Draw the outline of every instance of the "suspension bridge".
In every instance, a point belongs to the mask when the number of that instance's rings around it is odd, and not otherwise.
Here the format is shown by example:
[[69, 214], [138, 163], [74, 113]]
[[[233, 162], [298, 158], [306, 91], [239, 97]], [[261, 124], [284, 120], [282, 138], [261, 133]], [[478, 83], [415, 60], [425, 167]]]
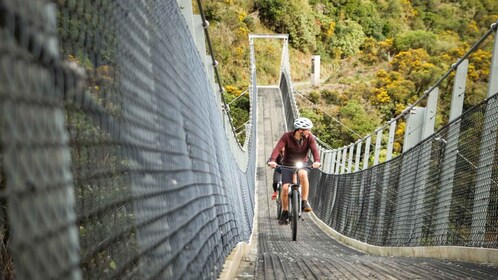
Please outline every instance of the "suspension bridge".
[[[181, 0], [63, 1], [3, 0], [0, 7], [0, 279], [408, 279], [495, 279], [498, 275], [498, 164], [497, 151], [498, 103], [498, 48], [497, 23], [420, 98], [400, 115], [356, 143], [333, 149], [320, 142], [323, 167], [310, 173], [310, 202], [314, 210], [299, 224], [298, 241], [291, 242], [289, 227], [277, 226], [274, 201], [270, 200], [272, 171], [264, 164], [274, 144], [299, 114], [291, 77], [287, 35], [249, 35], [251, 79], [249, 89], [251, 107], [244, 144], [237, 141], [209, 37], [209, 27], [198, 0], [199, 14], [193, 15], [192, 1]], [[470, 56], [486, 40], [493, 43], [487, 98], [465, 112], [462, 107]], [[280, 40], [282, 44], [281, 76], [277, 85], [258, 86], [254, 40]], [[454, 83], [449, 124], [440, 129], [433, 128], [440, 82], [449, 79]], [[393, 156], [394, 130], [401, 118], [407, 122], [402, 155]], [[380, 151], [387, 151], [386, 161], [381, 162]]]

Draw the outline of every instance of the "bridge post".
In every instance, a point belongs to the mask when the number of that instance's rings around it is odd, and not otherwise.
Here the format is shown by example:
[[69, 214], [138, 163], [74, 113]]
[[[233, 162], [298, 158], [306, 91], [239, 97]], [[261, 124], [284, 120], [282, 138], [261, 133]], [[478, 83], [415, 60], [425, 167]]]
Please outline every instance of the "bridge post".
[[419, 143], [421, 139], [422, 131], [421, 127], [422, 127], [426, 109], [421, 107], [413, 107], [410, 111], [406, 118], [406, 127], [405, 131], [403, 149], [403, 153], [404, 153]]
[[374, 154], [374, 159], [373, 166], [375, 166], [379, 163], [379, 159], [382, 142], [383, 127], [376, 130], [376, 142]]
[[407, 245], [406, 241], [410, 239], [409, 225], [413, 215], [411, 211], [417, 191], [415, 187], [415, 183], [417, 168], [416, 164], [420, 153], [420, 149], [415, 149], [407, 153], [403, 153], [401, 161], [400, 173], [399, 174], [398, 185], [395, 204], [397, 209], [395, 210], [391, 234], [389, 237], [392, 241], [392, 246], [405, 246]]
[[360, 167], [361, 155], [361, 150], [362, 144], [361, 140], [358, 140], [356, 143], [356, 152], [355, 167], [354, 172], [358, 172]]
[[401, 162], [396, 199], [396, 207], [394, 221], [392, 226], [393, 228], [390, 238], [394, 239], [394, 244], [399, 245], [407, 245], [406, 241], [410, 239], [410, 235], [408, 229], [412, 213], [410, 213], [413, 202], [413, 198], [416, 194], [416, 190], [414, 188], [415, 174], [414, 170], [418, 167], [415, 165], [419, 154], [419, 150], [414, 150], [408, 153], [405, 152], [418, 144], [422, 138], [422, 129], [426, 108], [418, 107], [413, 107], [406, 117], [406, 125], [403, 148], [403, 154]]
[[[386, 163], [384, 167], [382, 181], [381, 203], [379, 215], [378, 230], [377, 229], [378, 234], [383, 235], [384, 231], [385, 219], [386, 214], [387, 194], [389, 187], [389, 174], [391, 174], [391, 170], [390, 166], [391, 164], [389, 161], [392, 157], [393, 146], [395, 133], [396, 123], [396, 119], [392, 119], [390, 123], [389, 135], [388, 142], [387, 150]], [[380, 243], [382, 240], [376, 240]], [[382, 243], [377, 245], [383, 245]]]
[[425, 139], [434, 133], [435, 122], [437, 110], [437, 104], [439, 92], [439, 88], [437, 87], [430, 92], [429, 93], [427, 104], [424, 117], [424, 121], [422, 131], [422, 136], [420, 140], [421, 141]]
[[312, 56], [311, 65], [311, 82], [312, 86], [318, 86], [320, 83], [320, 56], [318, 55], [314, 55]]
[[323, 172], [328, 173], [329, 168], [332, 163], [331, 158], [331, 151], [324, 148], [320, 148], [322, 165], [321, 168]]
[[[412, 234], [409, 239], [410, 245], [420, 244], [420, 239], [422, 236], [422, 232], [424, 219], [425, 207], [424, 201], [427, 190], [427, 179], [431, 163], [432, 141], [424, 141], [417, 152], [418, 156], [416, 160], [416, 175], [414, 181], [414, 190], [416, 193], [414, 204], [412, 203], [410, 209], [415, 213], [410, 220], [410, 231]], [[430, 136], [434, 133], [434, 129], [437, 109], [437, 103], [439, 91], [439, 87], [435, 87], [429, 94], [424, 119], [424, 123], [422, 131], [422, 141]]]
[[469, 62], [466, 58], [457, 68], [455, 76], [454, 85], [452, 95], [450, 111], [449, 122], [450, 122], [461, 116], [465, 94], [466, 80], [468, 69]]
[[334, 173], [337, 174], [339, 174], [340, 170], [340, 162], [342, 150], [339, 147], [337, 150], [337, 154], [335, 160], [334, 158], [335, 162], [335, 169]]
[[[370, 152], [371, 139], [371, 135], [369, 135], [366, 139], [364, 156], [363, 161], [363, 170], [365, 170], [368, 168], [368, 164]], [[364, 171], [363, 173], [362, 171], [362, 181], [360, 186], [359, 195], [359, 199], [362, 200], [363, 200], [363, 194], [364, 190], [365, 182], [367, 179], [367, 177], [368, 171]], [[369, 220], [367, 218], [367, 220], [365, 223]]]
[[333, 176], [333, 184], [334, 186], [333, 197], [331, 201], [330, 211], [327, 211], [328, 216], [327, 219], [329, 225], [334, 228], [337, 228], [338, 211], [334, 210], [337, 197], [338, 186], [339, 176]]
[[388, 198], [387, 197], [390, 185], [389, 175], [392, 174], [391, 166], [391, 162], [388, 161], [384, 166], [383, 173], [382, 182], [381, 205], [380, 204], [379, 219], [377, 224], [378, 230], [377, 228], [378, 237], [376, 245], [384, 245], [383, 243], [385, 227], [387, 212], [386, 214], [387, 202]]
[[334, 173], [335, 162], [337, 150], [335, 149], [331, 151], [331, 154], [332, 152], [331, 157], [329, 161], [330, 161], [330, 165], [328, 166], [327, 173], [331, 174]]
[[369, 160], [370, 151], [371, 139], [371, 135], [369, 135], [366, 139], [364, 155], [363, 162], [363, 170], [366, 170], [368, 168]]
[[347, 169], [347, 173], [351, 173], [352, 171], [353, 159], [354, 149], [354, 145], [352, 142], [349, 146], [348, 163]]
[[490, 73], [488, 93], [488, 98], [491, 98], [486, 105], [486, 110], [484, 118], [484, 124], [481, 139], [479, 160], [477, 170], [477, 176], [474, 199], [471, 230], [471, 239], [474, 243], [473, 246], [480, 246], [485, 242], [486, 227], [488, 216], [488, 209], [490, 201], [490, 194], [491, 186], [498, 184], [492, 178], [495, 159], [498, 122], [498, 99], [492, 97], [498, 93], [498, 38], [497, 29], [498, 21], [492, 25], [495, 32], [495, 38]]
[[392, 119], [390, 123], [389, 133], [387, 147], [386, 161], [389, 161], [391, 158], [392, 160], [393, 149], [395, 133], [396, 125], [396, 119]]
[[335, 169], [337, 164], [336, 160], [338, 152], [337, 148], [336, 150], [335, 148], [332, 153], [332, 158], [333, 164], [330, 169], [330, 173], [334, 174]]
[[[436, 245], [445, 245], [447, 240], [447, 236], [452, 193], [453, 189], [454, 175], [458, 153], [458, 144], [461, 122], [458, 121], [450, 123], [447, 132], [447, 140], [440, 137], [435, 138], [436, 141], [441, 141], [445, 146], [442, 165], [444, 166], [440, 175], [439, 186], [437, 197], [435, 218], [436, 224], [434, 229], [436, 238]], [[468, 60], [464, 60], [457, 68], [454, 83], [452, 95], [449, 122], [455, 121], [461, 115], [463, 106], [468, 68]]]
[[427, 185], [427, 177], [428, 179], [431, 163], [431, 156], [433, 141], [425, 141], [418, 147], [417, 151], [412, 151], [417, 155], [413, 162], [417, 165], [411, 167], [412, 170], [416, 169], [413, 188], [414, 198], [410, 206], [410, 212], [412, 214], [408, 224], [411, 235], [406, 245], [412, 245], [416, 246], [421, 244], [421, 239], [424, 227], [424, 217], [430, 210], [425, 209], [426, 205], [425, 197], [429, 189]]
[[327, 151], [323, 148], [320, 146], [318, 146], [319, 155], [322, 163], [321, 165], [321, 169], [324, 170], [325, 170], [326, 166], [326, 160], [328, 156], [327, 155]]
[[[363, 170], [367, 170], [369, 161], [370, 151], [371, 139], [371, 135], [370, 135], [364, 140], [365, 142], [365, 150], [363, 156]], [[366, 179], [367, 181], [367, 176], [369, 173], [369, 171], [364, 171], [361, 174], [362, 177], [359, 192], [359, 197], [360, 201], [363, 201], [363, 195], [365, 184]], [[365, 225], [368, 224], [364, 220]]]
[[[372, 213], [375, 202], [376, 193], [377, 185], [378, 173], [376, 173], [371, 175], [369, 184], [370, 188], [368, 200], [368, 206], [365, 233], [366, 231], [366, 236], [370, 236], [373, 228], [373, 221], [371, 220], [376, 217], [372, 217]], [[377, 166], [379, 163], [379, 159], [382, 143], [383, 128], [378, 128], [376, 131], [376, 142], [374, 154], [374, 161], [373, 166]], [[361, 190], [362, 188], [362, 192], [364, 188], [362, 185]]]
[[[369, 171], [364, 173], [363, 172], [361, 190], [362, 194], [360, 199], [367, 202], [366, 209], [367, 216], [365, 221], [362, 222], [365, 223], [365, 242], [369, 243], [370, 239], [372, 238], [371, 234], [375, 227], [376, 229], [375, 220], [374, 207], [377, 194], [377, 186], [378, 188], [377, 180], [379, 176], [378, 172]], [[368, 194], [367, 198], [363, 198], [363, 192], [365, 192], [365, 187], [369, 187]], [[375, 169], [378, 171], [378, 167]]]
[[343, 146], [342, 149], [342, 158], [340, 174], [342, 174], [346, 172], [346, 167], [347, 151], [347, 146]]

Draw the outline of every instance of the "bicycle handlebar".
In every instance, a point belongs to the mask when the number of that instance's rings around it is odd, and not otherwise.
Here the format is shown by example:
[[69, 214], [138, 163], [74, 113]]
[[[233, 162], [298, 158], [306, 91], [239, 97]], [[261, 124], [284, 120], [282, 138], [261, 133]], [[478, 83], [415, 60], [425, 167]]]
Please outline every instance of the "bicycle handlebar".
[[[295, 166], [292, 166], [280, 164], [275, 164], [275, 166], [273, 167], [268, 163], [266, 164], [272, 168], [281, 168], [289, 170], [294, 170], [309, 169], [316, 169], [312, 166], [315, 164], [313, 163], [312, 165], [304, 164], [303, 162], [303, 166], [299, 167]], [[319, 167], [315, 168], [318, 169], [319, 169]]]
[[284, 165], [278, 165], [277, 163], [276, 167], [280, 167], [286, 169], [292, 170], [309, 169], [313, 169], [312, 165], [304, 165], [301, 167], [290, 166]]

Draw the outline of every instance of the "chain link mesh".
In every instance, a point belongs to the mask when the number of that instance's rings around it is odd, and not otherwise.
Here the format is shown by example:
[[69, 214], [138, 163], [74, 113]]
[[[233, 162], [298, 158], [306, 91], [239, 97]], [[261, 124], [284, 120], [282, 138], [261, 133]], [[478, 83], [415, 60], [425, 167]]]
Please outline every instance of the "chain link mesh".
[[[0, 137], [0, 236], [2, 243], [2, 265], [8, 266], [0, 275], [7, 279], [179, 279], [216, 278], [226, 257], [238, 242], [248, 240], [251, 233], [254, 202], [255, 141], [246, 141], [245, 152], [249, 154], [246, 169], [239, 168], [224, 130], [221, 113], [207, 77], [198, 52], [176, 1], [133, 0], [115, 1], [42, 1], [23, 0], [19, 1], [0, 1]], [[250, 129], [248, 139], [254, 139], [255, 129]], [[14, 263], [7, 261], [12, 255]]]
[[[492, 248], [498, 248], [498, 159], [497, 155], [498, 117], [498, 93], [495, 94], [467, 111], [457, 119], [448, 124], [407, 152], [391, 160], [358, 172], [346, 174], [327, 174], [317, 170], [310, 171], [310, 192], [309, 199], [318, 217], [341, 234], [373, 245], [384, 246], [458, 246]], [[289, 69], [283, 68], [282, 78], [280, 85], [288, 129], [292, 129], [292, 124], [298, 113]], [[321, 147], [322, 155], [328, 151]], [[483, 38], [491, 35], [491, 29]]]
[[[495, 148], [490, 174], [485, 175], [491, 177], [489, 186], [479, 187], [478, 163], [480, 159], [481, 146], [497, 138], [482, 138], [485, 118], [485, 111], [498, 101], [498, 95], [495, 95], [465, 113], [458, 119], [434, 134], [409, 151], [392, 160], [359, 172], [339, 175], [327, 174], [314, 170], [310, 175], [311, 192], [310, 201], [316, 206], [314, 211], [320, 219], [342, 234], [373, 245], [384, 246], [457, 246], [492, 248], [498, 248], [498, 211], [498, 186], [497, 182], [498, 166]], [[486, 193], [489, 189], [489, 195], [485, 207], [475, 207], [481, 199], [476, 199], [477, 193]], [[493, 115], [488, 121], [494, 122], [494, 126], [498, 125], [498, 116]], [[450, 168], [454, 173], [450, 180], [446, 174]]]

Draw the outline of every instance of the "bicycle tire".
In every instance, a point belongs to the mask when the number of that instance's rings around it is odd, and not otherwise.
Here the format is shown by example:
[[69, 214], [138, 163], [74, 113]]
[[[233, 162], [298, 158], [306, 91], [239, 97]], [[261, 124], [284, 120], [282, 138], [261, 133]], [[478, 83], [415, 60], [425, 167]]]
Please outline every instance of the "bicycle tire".
[[299, 196], [298, 198], [299, 195], [297, 190], [292, 190], [292, 215], [291, 220], [292, 236], [292, 240], [295, 241], [296, 241], [297, 237], [297, 226], [299, 211], [299, 200], [298, 202]]
[[281, 216], [282, 210], [281, 192], [282, 187], [280, 186], [282, 185], [278, 185], [277, 188], [278, 192], [276, 201], [277, 207], [277, 220], [279, 220]]

